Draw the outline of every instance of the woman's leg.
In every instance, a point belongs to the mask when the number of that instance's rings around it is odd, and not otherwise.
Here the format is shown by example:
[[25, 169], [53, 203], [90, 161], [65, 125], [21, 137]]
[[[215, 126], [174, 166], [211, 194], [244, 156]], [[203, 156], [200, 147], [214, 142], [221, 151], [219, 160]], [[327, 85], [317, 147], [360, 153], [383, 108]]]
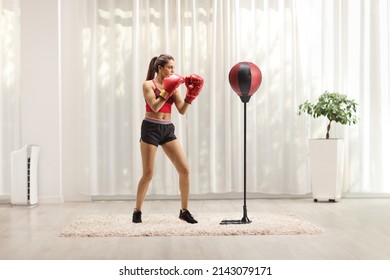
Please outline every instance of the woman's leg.
[[173, 140], [162, 145], [164, 151], [169, 158], [172, 162], [176, 169], [179, 175], [179, 184], [181, 199], [181, 209], [188, 209], [188, 204], [190, 184], [189, 175], [189, 170], [187, 162], [185, 156], [184, 152], [178, 140]]
[[136, 203], [136, 210], [141, 211], [142, 205], [150, 183], [152, 179], [153, 175], [154, 168], [154, 164], [157, 147], [153, 145], [145, 143], [141, 139], [140, 143], [141, 155], [142, 159], [143, 173], [138, 185]]

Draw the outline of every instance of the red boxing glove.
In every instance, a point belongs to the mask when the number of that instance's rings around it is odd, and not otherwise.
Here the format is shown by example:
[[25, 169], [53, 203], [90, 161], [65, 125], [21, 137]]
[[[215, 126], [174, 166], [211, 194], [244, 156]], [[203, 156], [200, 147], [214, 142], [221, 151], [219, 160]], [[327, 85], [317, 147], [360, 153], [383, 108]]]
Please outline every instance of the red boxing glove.
[[199, 95], [201, 90], [203, 86], [204, 81], [202, 77], [196, 74], [191, 74], [191, 75], [185, 78], [185, 84], [187, 88], [187, 94], [186, 92], [185, 102], [191, 104], [194, 99]]
[[171, 75], [164, 78], [162, 84], [162, 88], [163, 88], [160, 93], [160, 97], [161, 97], [166, 100], [167, 100], [172, 96], [175, 91], [180, 85], [181, 84], [185, 82], [185, 79], [181, 76], [177, 74], [171, 74]]

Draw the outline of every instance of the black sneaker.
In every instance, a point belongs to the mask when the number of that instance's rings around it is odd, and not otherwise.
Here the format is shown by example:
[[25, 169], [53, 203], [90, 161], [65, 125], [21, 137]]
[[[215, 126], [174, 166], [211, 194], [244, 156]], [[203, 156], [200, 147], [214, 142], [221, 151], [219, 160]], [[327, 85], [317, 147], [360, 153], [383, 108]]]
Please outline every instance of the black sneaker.
[[186, 209], [182, 209], [184, 210], [180, 210], [179, 218], [182, 220], [187, 221], [185, 222], [189, 223], [193, 224], [198, 223], [193, 217], [190, 212]]
[[142, 213], [141, 211], [134, 209], [132, 220], [133, 223], [142, 223], [142, 218], [141, 220]]

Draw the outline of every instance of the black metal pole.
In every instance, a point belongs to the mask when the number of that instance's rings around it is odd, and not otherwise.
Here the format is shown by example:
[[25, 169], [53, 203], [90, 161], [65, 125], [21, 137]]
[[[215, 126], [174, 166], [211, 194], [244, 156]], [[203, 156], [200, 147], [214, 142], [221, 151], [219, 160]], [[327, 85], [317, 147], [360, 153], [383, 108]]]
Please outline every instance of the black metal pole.
[[247, 102], [244, 102], [244, 198], [243, 213], [243, 217], [241, 221], [244, 223], [249, 223], [251, 222], [247, 216], [246, 194], [246, 153], [246, 123], [247, 123], [246, 119], [247, 113], [246, 106]]
[[247, 103], [244, 103], [244, 208], [246, 208], [246, 139], [247, 129], [246, 125], [247, 121], [246, 119], [247, 113], [246, 107]]
[[224, 220], [220, 222], [221, 225], [234, 224], [244, 224], [251, 223], [247, 215], [246, 195], [246, 129], [246, 114], [247, 116], [246, 107], [246, 103], [247, 103], [249, 99], [247, 100], [243, 100], [244, 106], [244, 199], [243, 212], [243, 216], [241, 220]]

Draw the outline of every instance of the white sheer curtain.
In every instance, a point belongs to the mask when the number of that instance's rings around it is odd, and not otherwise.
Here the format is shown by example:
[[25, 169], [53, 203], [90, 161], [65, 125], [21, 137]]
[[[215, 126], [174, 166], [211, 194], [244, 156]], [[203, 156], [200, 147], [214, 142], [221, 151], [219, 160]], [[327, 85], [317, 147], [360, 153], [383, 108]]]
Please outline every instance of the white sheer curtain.
[[20, 61], [19, 46], [20, 42], [19, 38], [20, 32], [20, 10], [19, 1], [11, 0], [0, 0], [0, 55], [0, 196], [4, 195], [7, 198], [10, 194], [10, 152], [18, 147], [19, 135], [19, 71]]
[[[249, 192], [272, 194], [310, 194], [310, 181], [308, 159], [308, 138], [324, 136], [326, 122], [297, 116], [298, 105], [307, 99], [313, 101], [325, 90], [342, 92], [359, 102], [360, 124], [352, 127], [335, 126], [332, 136], [346, 138], [345, 192], [390, 193], [390, 175], [385, 169], [389, 162], [390, 119], [389, 112], [389, 27], [390, 5], [387, 0], [317, 0], [276, 1], [232, 0], [162, 0], [107, 1], [90, 0], [83, 2], [85, 24], [83, 28], [83, 42], [85, 62], [87, 111], [89, 193], [93, 195], [134, 195], [141, 172], [141, 162], [139, 148], [140, 125], [144, 115], [144, 102], [141, 89], [150, 59], [161, 52], [175, 56], [177, 73], [184, 75], [196, 72], [205, 78], [204, 90], [185, 116], [173, 113], [176, 133], [186, 152], [191, 172], [191, 193], [196, 194], [242, 192], [243, 175], [243, 104], [231, 89], [227, 77], [232, 66], [239, 61], [250, 61], [258, 65], [263, 74], [263, 84], [248, 104], [247, 136], [248, 154], [247, 186]], [[175, 171], [160, 149], [157, 157], [156, 170], [149, 194], [178, 195], [178, 179]]]
[[[345, 93], [359, 103], [359, 125], [345, 128], [337, 127], [333, 135], [346, 138], [345, 191], [359, 193], [390, 193], [390, 177], [386, 169], [389, 164], [390, 151], [388, 147], [390, 132], [389, 122], [390, 118], [389, 80], [390, 70], [389, 48], [390, 28], [389, 16], [390, 12], [390, 5], [388, 1], [378, 0], [370, 1], [366, 0], [356, 1], [297, 1], [298, 19], [299, 26], [297, 39], [300, 43], [302, 70], [303, 91], [306, 97], [314, 99], [322, 89], [336, 90]], [[324, 125], [320, 126], [317, 121], [311, 121], [309, 136], [322, 136]]]

